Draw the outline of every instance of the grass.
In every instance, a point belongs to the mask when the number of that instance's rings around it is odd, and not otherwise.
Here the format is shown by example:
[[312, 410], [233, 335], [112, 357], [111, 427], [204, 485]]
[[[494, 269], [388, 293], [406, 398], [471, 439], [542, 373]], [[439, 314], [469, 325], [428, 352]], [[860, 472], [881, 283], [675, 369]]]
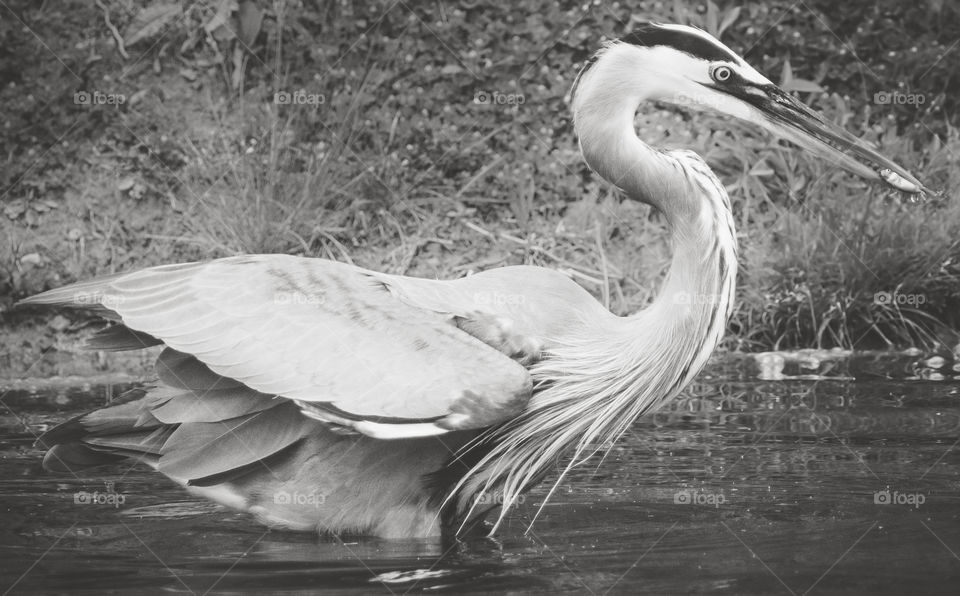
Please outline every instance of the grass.
[[[858, 58], [880, 70], [884, 55], [885, 3], [817, 3], [809, 10], [777, 2], [737, 10], [733, 3], [646, 2], [635, 8], [590, 9], [558, 2], [517, 9], [450, 5], [428, 12], [349, 2], [322, 11], [311, 6], [267, 7], [258, 33], [244, 43], [219, 33], [188, 46], [211, 17], [199, 3], [155, 45], [148, 41], [127, 49], [143, 67], [118, 59], [96, 9], [87, 11], [89, 27], [64, 38], [64, 53], [84, 42], [108, 59], [93, 63], [90, 81], [112, 80], [129, 97], [146, 88], [143, 101], [120, 110], [64, 111], [64, 117], [102, 123], [98, 132], [75, 142], [84, 159], [59, 148], [30, 168], [6, 190], [25, 212], [1, 220], [11, 230], [0, 268], [0, 290], [4, 303], [64, 281], [161, 262], [252, 252], [279, 252], [328, 257], [390, 272], [451, 278], [498, 265], [527, 263], [565, 270], [617, 313], [633, 312], [651, 300], [670, 260], [664, 223], [655, 212], [621, 198], [586, 168], [578, 154], [564, 98], [578, 66], [598, 46], [600, 34], [614, 38], [642, 16], [696, 24], [715, 31], [774, 80], [803, 90], [817, 84], [828, 90], [800, 96], [933, 186], [948, 190], [945, 200], [915, 206], [739, 124], [647, 106], [637, 119], [638, 131], [651, 144], [695, 149], [716, 169], [732, 196], [742, 249], [738, 307], [730, 324], [726, 347], [745, 350], [802, 347], [954, 346], [960, 326], [960, 214], [956, 199], [960, 137], [946, 107], [953, 106], [951, 59], [905, 53], [914, 65], [894, 63], [881, 81], [840, 74], [856, 59], [839, 51], [855, 42], [875, 52]], [[950, 23], [960, 19], [951, 6], [905, 20], [930, 53], [948, 46]], [[871, 102], [875, 90], [900, 88], [892, 81], [922, 69], [928, 103], [921, 109]], [[277, 105], [273, 94], [301, 90], [323, 99], [316, 105]], [[523, 104], [477, 104], [478, 92], [523, 97]], [[137, 12], [134, 5], [109, 4], [118, 24]], [[28, 143], [27, 135], [8, 136], [13, 156]], [[767, 26], [786, 28], [785, 34], [766, 35]], [[36, 212], [51, 196], [58, 207]], [[127, 180], [136, 180], [142, 190], [134, 197]], [[40, 16], [22, 8], [25, 23]], [[44, 37], [56, 38], [56, 22]]]
[[[813, 184], [807, 193], [766, 225], [748, 228], [754, 235], [748, 244], [740, 305], [732, 323], [739, 339], [764, 347], [829, 346], [890, 347], [908, 345], [957, 345], [960, 307], [960, 208], [956, 201], [935, 201], [928, 204], [907, 204], [877, 188], [866, 189], [848, 176], [823, 175], [824, 165], [803, 160], [793, 172], [809, 180], [823, 180], [825, 184]], [[939, 188], [955, 188], [960, 181], [954, 164], [960, 148], [960, 136], [951, 128], [947, 145], [931, 148], [922, 169], [924, 179], [936, 181]], [[889, 134], [881, 146], [885, 153], [901, 163], [910, 163], [918, 157]]]

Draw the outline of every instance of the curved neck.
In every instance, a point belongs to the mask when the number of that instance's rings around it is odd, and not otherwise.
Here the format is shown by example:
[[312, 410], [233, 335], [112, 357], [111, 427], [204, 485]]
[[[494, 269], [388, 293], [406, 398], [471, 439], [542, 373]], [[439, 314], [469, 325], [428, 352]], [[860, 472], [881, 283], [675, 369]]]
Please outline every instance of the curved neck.
[[629, 318], [631, 324], [623, 327], [631, 354], [656, 354], [656, 364], [645, 358], [636, 364], [648, 374], [665, 375], [671, 369], [681, 373], [678, 379], [662, 379], [665, 385], [682, 386], [698, 373], [722, 337], [733, 304], [737, 265], [737, 245], [728, 196], [721, 183], [702, 159], [690, 151], [660, 151], [644, 143], [635, 133], [634, 120], [637, 109], [650, 93], [640, 82], [624, 93], [610, 93], [609, 89], [623, 89], [621, 70], [605, 67], [602, 59], [591, 71], [574, 100], [575, 125], [585, 159], [594, 170], [624, 191], [630, 198], [650, 204], [663, 213], [671, 229], [672, 259], [671, 268], [655, 301], [645, 309]]
[[640, 140], [635, 133], [634, 117], [642, 99], [623, 97], [621, 102], [608, 102], [593, 104], [590, 109], [578, 110], [576, 118], [576, 130], [584, 158], [590, 167], [604, 178], [621, 189], [632, 199], [650, 204], [658, 209], [673, 223], [674, 209], [664, 200], [673, 197], [682, 197], [687, 191], [671, 158]]

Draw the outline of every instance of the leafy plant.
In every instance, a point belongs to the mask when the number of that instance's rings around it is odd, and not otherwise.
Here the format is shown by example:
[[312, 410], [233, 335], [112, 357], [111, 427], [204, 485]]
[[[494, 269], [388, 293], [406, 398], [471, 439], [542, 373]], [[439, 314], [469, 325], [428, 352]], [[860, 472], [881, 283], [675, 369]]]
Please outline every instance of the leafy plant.
[[[0, 67], [16, 73], [25, 59], [36, 76], [13, 78], [17, 86], [0, 89], [11, 125], [0, 139], [7, 164], [0, 174], [7, 194], [0, 223], [10, 229], [0, 272], [4, 301], [81, 277], [163, 262], [246, 252], [282, 252], [326, 256], [399, 272], [447, 278], [513, 262], [539, 264], [565, 270], [618, 313], [633, 312], [650, 301], [670, 261], [664, 221], [647, 207], [624, 201], [581, 163], [565, 99], [577, 70], [602, 41], [623, 35], [641, 21], [688, 22], [712, 32], [767, 75], [918, 174], [929, 186], [947, 190], [947, 201], [908, 206], [818, 160], [734, 122], [645, 106], [636, 123], [642, 137], [656, 146], [691, 148], [703, 155], [723, 180], [733, 200], [742, 251], [740, 297], [728, 334], [730, 347], [863, 346], [955, 342], [949, 330], [958, 328], [958, 213], [951, 195], [958, 186], [958, 49], [950, 50], [960, 26], [960, 10], [949, 2], [742, 2], [677, 0], [595, 5], [570, 2], [398, 4], [384, 0], [327, 3], [238, 1], [160, 3], [104, 1], [72, 11], [52, 14], [33, 4], [15, 9], [83, 80], [72, 79], [45, 51], [0, 57]], [[75, 92], [108, 84], [131, 99], [121, 107], [80, 109], [70, 100]], [[0, 20], [4, 48], [36, 43], [23, 29]], [[281, 103], [278, 94], [300, 94], [314, 103]], [[913, 296], [912, 303], [878, 300], [876, 295]], [[893, 101], [894, 92], [915, 97], [913, 103]], [[28, 96], [47, 98], [43, 111]]]

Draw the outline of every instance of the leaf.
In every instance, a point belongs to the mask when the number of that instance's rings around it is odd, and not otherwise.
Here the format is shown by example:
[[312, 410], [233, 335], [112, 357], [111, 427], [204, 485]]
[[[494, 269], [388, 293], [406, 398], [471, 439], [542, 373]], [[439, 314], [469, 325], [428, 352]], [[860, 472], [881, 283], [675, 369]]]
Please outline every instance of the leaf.
[[239, 9], [236, 0], [221, 0], [217, 6], [216, 12], [212, 18], [203, 26], [207, 34], [211, 33], [228, 22], [233, 12]]
[[244, 50], [239, 44], [234, 46], [233, 57], [232, 88], [236, 90], [239, 90], [243, 81], [245, 60]]
[[128, 26], [124, 38], [124, 45], [129, 46], [158, 34], [165, 26], [181, 14], [181, 8], [179, 3], [163, 3], [148, 6], [135, 17]]
[[240, 42], [248, 49], [252, 46], [256, 38], [260, 31], [263, 19], [263, 12], [254, 0], [244, 0], [240, 2], [238, 14], [239, 26], [238, 37]]
[[44, 263], [44, 259], [39, 253], [33, 252], [24, 255], [20, 257], [19, 261], [21, 266], [42, 266]]
[[49, 327], [58, 332], [60, 332], [70, 326], [70, 322], [67, 318], [62, 315], [57, 314], [48, 324]]
[[941, 141], [940, 136], [936, 134], [932, 136], [928, 149], [932, 154], [940, 150], [941, 146]]
[[804, 79], [791, 79], [790, 81], [782, 86], [784, 90], [788, 91], [807, 92], [822, 92], [825, 90], [816, 83], [812, 81]]
[[225, 24], [217, 28], [212, 34], [214, 39], [221, 44], [232, 40], [236, 38], [236, 33], [234, 29], [236, 25], [235, 21], [230, 21], [230, 24]]
[[751, 169], [749, 173], [750, 175], [760, 177], [769, 176], [775, 173], [773, 169], [769, 167], [769, 166], [765, 161], [761, 160], [754, 165]]
[[137, 105], [148, 93], [150, 89], [142, 89], [137, 91], [131, 96], [129, 98], [127, 102], [128, 105], [131, 106]]
[[791, 182], [790, 187], [790, 191], [793, 193], [797, 193], [807, 186], [807, 178], [805, 175], [801, 175]]
[[732, 9], [727, 11], [718, 29], [716, 37], [722, 36], [723, 32], [731, 26], [738, 18], [742, 7], [737, 6]]
[[12, 202], [4, 207], [4, 213], [10, 220], [15, 220], [23, 214], [26, 210], [25, 203], [21, 200], [17, 200]]
[[713, 1], [708, 0], [707, 4], [706, 19], [706, 31], [715, 37], [719, 37], [718, 30], [718, 21], [717, 17], [718, 9], [717, 5]]
[[786, 87], [793, 79], [792, 68], [789, 59], [784, 61], [781, 73], [780, 82], [781, 87]]

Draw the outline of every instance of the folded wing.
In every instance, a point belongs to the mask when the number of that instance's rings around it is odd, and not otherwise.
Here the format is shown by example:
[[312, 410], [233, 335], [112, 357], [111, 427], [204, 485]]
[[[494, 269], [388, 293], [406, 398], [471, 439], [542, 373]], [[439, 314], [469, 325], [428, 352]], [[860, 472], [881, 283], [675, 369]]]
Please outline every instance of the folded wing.
[[[530, 399], [531, 378], [523, 366], [457, 327], [447, 315], [397, 299], [377, 276], [357, 267], [325, 260], [278, 255], [254, 255], [190, 264], [157, 267], [57, 289], [27, 299], [23, 303], [92, 308], [124, 326], [99, 342], [102, 346], [117, 345], [121, 349], [163, 342], [168, 348], [158, 367], [162, 380], [172, 387], [203, 384], [204, 368], [212, 380], [221, 379], [210, 391], [237, 388], [223, 385], [224, 381], [297, 402], [308, 415], [382, 438], [420, 436], [488, 426], [516, 416]], [[176, 382], [181, 375], [194, 375], [188, 384]]]

